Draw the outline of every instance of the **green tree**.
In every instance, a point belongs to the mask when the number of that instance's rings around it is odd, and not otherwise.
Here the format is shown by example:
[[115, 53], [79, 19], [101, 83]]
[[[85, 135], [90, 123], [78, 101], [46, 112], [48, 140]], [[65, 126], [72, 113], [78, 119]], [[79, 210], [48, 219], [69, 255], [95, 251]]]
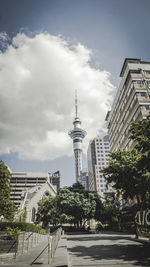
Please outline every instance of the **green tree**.
[[59, 209], [60, 209], [61, 218], [65, 220], [61, 222], [67, 222], [74, 223], [78, 228], [80, 227], [84, 227], [87, 220], [89, 220], [93, 218], [98, 219], [100, 218], [100, 210], [102, 206], [101, 202], [96, 193], [92, 192], [85, 191], [84, 187], [79, 183], [75, 183], [70, 188], [66, 187], [60, 190], [58, 196], [57, 195]]
[[130, 130], [130, 139], [134, 140], [136, 142], [136, 146], [135, 146], [138, 151], [142, 153], [150, 152], [150, 117], [147, 117], [147, 119], [144, 119], [137, 122], [133, 122], [131, 125]]
[[10, 185], [10, 173], [7, 167], [1, 160], [0, 162], [0, 215], [3, 215], [5, 219], [13, 220], [12, 219], [14, 218], [14, 214], [16, 209], [14, 204], [10, 199], [11, 186]]
[[108, 229], [118, 231], [122, 230], [121, 229], [121, 223], [120, 202], [118, 198], [116, 197], [114, 193], [108, 193], [105, 198], [105, 199], [103, 203], [103, 208], [101, 212], [101, 222], [108, 225]]
[[111, 152], [110, 155], [111, 158], [109, 166], [104, 169], [103, 172], [105, 177], [108, 182], [109, 183], [113, 183], [113, 187], [117, 190], [119, 196], [119, 194], [121, 194], [123, 198], [128, 199], [128, 198], [132, 199], [136, 196], [137, 201], [140, 202], [140, 200], [145, 201], [146, 195], [147, 193], [150, 189], [150, 178], [146, 173], [145, 166], [141, 167], [141, 161], [142, 155], [140, 154], [135, 150], [127, 151], [123, 150], [123, 151], [118, 150], [117, 152]]
[[51, 224], [66, 223], [73, 223], [77, 228], [82, 227], [84, 227], [86, 221], [94, 217], [99, 218], [99, 213], [98, 209], [101, 208], [101, 202], [96, 193], [90, 192], [85, 191], [84, 187], [79, 183], [75, 183], [70, 187], [65, 187], [59, 190], [58, 194], [55, 198], [51, 197], [47, 198], [49, 199], [44, 199], [39, 202], [39, 206], [37, 214], [37, 220], [38, 222], [42, 221], [44, 224], [53, 223]]
[[59, 216], [59, 212], [57, 208], [56, 201], [56, 197], [50, 196], [47, 198], [43, 199], [39, 201], [38, 206], [38, 210], [36, 216], [36, 220], [39, 222], [43, 222], [43, 223], [45, 226], [49, 224], [50, 223], [54, 225], [55, 225], [59, 224], [60, 220]]
[[136, 144], [135, 143], [135, 147], [140, 154], [142, 155], [141, 159], [140, 164], [141, 167], [145, 166], [146, 170], [150, 172], [150, 117], [147, 117], [147, 119], [144, 119], [135, 123], [135, 122], [131, 124], [130, 131], [130, 139], [134, 140]]

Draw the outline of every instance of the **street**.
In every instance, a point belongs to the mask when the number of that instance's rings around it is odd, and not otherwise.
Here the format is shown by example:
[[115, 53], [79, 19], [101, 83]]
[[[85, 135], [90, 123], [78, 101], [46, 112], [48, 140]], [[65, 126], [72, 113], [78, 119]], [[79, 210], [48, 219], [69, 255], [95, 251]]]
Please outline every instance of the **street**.
[[116, 234], [93, 234], [95, 235], [89, 234], [91, 235], [73, 235], [67, 236], [67, 241], [69, 257], [70, 267], [81, 266], [104, 266], [106, 267], [115, 266], [119, 267], [123, 265], [124, 267], [139, 266], [150, 266], [150, 243], [146, 242], [137, 241], [130, 238], [130, 235]]

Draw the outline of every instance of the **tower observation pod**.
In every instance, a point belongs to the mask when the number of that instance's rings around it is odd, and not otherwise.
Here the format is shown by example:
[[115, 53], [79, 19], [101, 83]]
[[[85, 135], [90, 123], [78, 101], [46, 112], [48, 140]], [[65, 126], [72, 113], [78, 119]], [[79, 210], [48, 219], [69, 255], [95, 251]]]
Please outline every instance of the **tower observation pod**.
[[81, 128], [81, 121], [78, 116], [78, 112], [77, 97], [77, 93], [75, 96], [75, 118], [73, 122], [74, 128], [73, 130], [72, 130], [68, 133], [69, 135], [73, 140], [73, 146], [75, 158], [75, 170], [76, 182], [79, 182], [80, 178], [80, 176], [82, 169], [82, 141], [84, 137], [85, 137], [87, 133], [82, 129]]

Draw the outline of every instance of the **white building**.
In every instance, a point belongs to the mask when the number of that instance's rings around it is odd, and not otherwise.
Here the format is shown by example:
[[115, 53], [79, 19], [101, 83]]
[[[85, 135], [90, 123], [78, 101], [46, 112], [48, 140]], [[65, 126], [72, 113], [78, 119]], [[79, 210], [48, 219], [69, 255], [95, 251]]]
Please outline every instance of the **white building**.
[[[34, 222], [38, 206], [38, 202], [42, 199], [49, 196], [56, 196], [57, 192], [57, 188], [50, 183], [52, 180], [53, 175], [49, 173], [45, 172], [12, 172], [11, 175], [10, 182], [12, 189], [10, 198], [15, 204], [18, 209], [18, 213], [16, 217], [21, 218], [23, 213], [26, 212], [26, 221], [29, 222]], [[56, 175], [54, 175], [54, 178], [56, 178]]]

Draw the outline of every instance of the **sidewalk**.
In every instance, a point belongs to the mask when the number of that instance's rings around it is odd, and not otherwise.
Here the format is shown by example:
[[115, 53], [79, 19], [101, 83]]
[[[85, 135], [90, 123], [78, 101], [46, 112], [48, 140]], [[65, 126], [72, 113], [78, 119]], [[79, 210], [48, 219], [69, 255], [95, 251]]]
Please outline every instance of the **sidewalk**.
[[64, 236], [63, 235], [59, 241], [55, 254], [51, 262], [50, 266], [53, 267], [68, 267], [68, 259], [67, 244], [67, 239], [65, 235]]

